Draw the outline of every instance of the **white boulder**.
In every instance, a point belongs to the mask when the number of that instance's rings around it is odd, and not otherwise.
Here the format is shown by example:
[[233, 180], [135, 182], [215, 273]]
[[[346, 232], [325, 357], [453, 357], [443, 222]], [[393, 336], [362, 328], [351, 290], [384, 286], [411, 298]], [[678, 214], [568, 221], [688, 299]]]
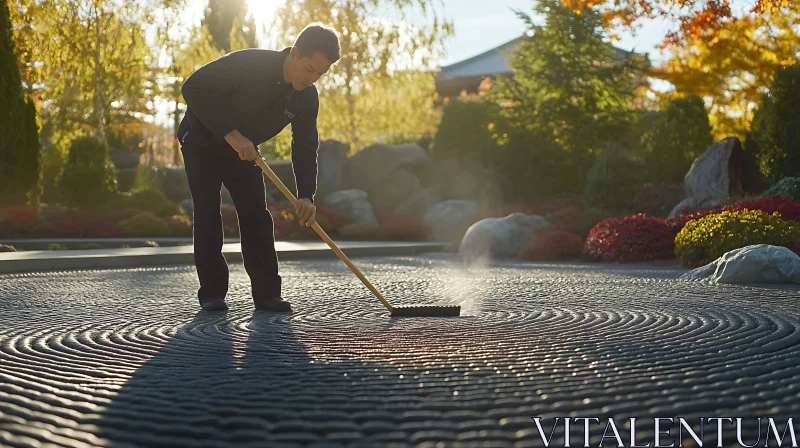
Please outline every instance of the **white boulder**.
[[450, 242], [462, 234], [478, 211], [479, 207], [477, 203], [473, 201], [459, 200], [448, 200], [436, 204], [430, 208], [424, 216], [424, 220], [431, 228], [433, 240]]
[[340, 215], [349, 223], [368, 223], [377, 226], [378, 222], [372, 207], [367, 198], [367, 193], [361, 190], [341, 190], [328, 194], [322, 201], [323, 205], [329, 207], [336, 213]]
[[535, 235], [537, 230], [550, 226], [543, 217], [536, 215], [526, 215], [522, 213], [514, 213], [502, 218], [488, 218], [477, 222], [468, 228], [460, 244], [459, 255], [466, 260], [473, 260], [484, 257], [501, 258], [513, 258], [530, 242]]
[[800, 257], [789, 249], [784, 247], [764, 244], [757, 244], [729, 251], [713, 262], [683, 274], [680, 278], [690, 280], [707, 280], [713, 283], [800, 283]]

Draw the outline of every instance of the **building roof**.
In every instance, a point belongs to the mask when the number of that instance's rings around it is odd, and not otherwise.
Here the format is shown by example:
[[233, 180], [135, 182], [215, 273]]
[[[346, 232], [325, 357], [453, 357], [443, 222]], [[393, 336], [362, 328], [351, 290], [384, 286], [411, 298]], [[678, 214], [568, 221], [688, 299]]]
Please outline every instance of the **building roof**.
[[[509, 76], [513, 75], [514, 71], [508, 60], [508, 52], [512, 52], [518, 48], [525, 35], [522, 35], [487, 51], [458, 62], [445, 66], [440, 67], [440, 71], [436, 77], [436, 86], [440, 94], [444, 96], [456, 96], [463, 90], [470, 92], [475, 92], [483, 79], [500, 75]], [[614, 47], [615, 53], [611, 59], [623, 59], [635, 53]]]
[[513, 74], [513, 70], [504, 51], [513, 51], [518, 47], [523, 37], [520, 36], [499, 46], [459, 62], [449, 65], [440, 67], [441, 71], [438, 75], [438, 79], [445, 80], [478, 76], [483, 76], [503, 74], [508, 75]]

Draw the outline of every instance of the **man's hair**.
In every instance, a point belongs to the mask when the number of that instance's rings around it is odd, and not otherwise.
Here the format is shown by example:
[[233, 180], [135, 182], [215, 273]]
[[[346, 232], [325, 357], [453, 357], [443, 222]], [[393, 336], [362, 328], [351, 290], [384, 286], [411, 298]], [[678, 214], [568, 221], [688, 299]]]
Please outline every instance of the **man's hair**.
[[323, 52], [332, 64], [336, 62], [340, 59], [340, 49], [338, 36], [335, 31], [331, 28], [318, 23], [312, 23], [304, 28], [295, 41], [294, 46], [298, 48], [301, 57], [312, 57], [315, 52]]

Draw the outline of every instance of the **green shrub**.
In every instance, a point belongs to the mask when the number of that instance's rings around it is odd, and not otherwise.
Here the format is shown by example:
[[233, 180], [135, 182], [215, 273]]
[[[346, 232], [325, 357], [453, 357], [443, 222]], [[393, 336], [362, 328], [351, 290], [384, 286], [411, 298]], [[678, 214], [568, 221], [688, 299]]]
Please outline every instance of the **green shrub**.
[[174, 202], [178, 202], [191, 197], [187, 177], [183, 167], [170, 165], [157, 165], [143, 166], [139, 165], [137, 170], [132, 191], [148, 189], [161, 192], [169, 199]]
[[108, 147], [105, 142], [97, 138], [89, 136], [83, 136], [73, 140], [68, 152], [67, 160], [57, 180], [57, 185], [62, 199], [70, 205], [80, 207], [93, 207], [104, 203], [115, 196], [117, 192], [117, 182], [114, 166], [108, 155]]
[[744, 210], [740, 211], [725, 211], [689, 221], [678, 234], [675, 239], [675, 252], [683, 265], [693, 267], [707, 264], [729, 251], [755, 244], [767, 244], [792, 248], [794, 238], [800, 230], [800, 223], [784, 220], [778, 212], [770, 214], [757, 210]]
[[171, 229], [171, 234], [175, 236], [187, 236], [191, 237], [193, 234], [193, 223], [191, 218], [187, 216], [183, 215], [177, 215], [169, 217], [164, 220]]
[[143, 189], [150, 189], [164, 192], [157, 174], [151, 166], [140, 165], [136, 167], [136, 173], [133, 184], [132, 191]]
[[657, 120], [653, 128], [644, 134], [642, 142], [647, 152], [645, 158], [647, 166], [651, 168], [648, 181], [672, 184], [682, 182], [692, 163], [698, 157], [713, 143], [713, 138], [707, 112], [702, 99], [696, 95], [670, 100], [663, 109], [663, 113]]
[[743, 143], [742, 162], [742, 188], [744, 193], [749, 194], [758, 194], [765, 190], [769, 185], [765, 176], [761, 173], [759, 163], [758, 156], [760, 149], [757, 141], [752, 136], [752, 132], [747, 132]]
[[57, 251], [68, 250], [67, 246], [63, 244], [57, 243], [51, 243], [49, 244], [48, 245], [48, 250], [55, 251]]
[[787, 177], [782, 179], [763, 193], [762, 196], [765, 197], [778, 196], [791, 197], [796, 201], [800, 202], [800, 177]]
[[[441, 174], [442, 183], [436, 187], [447, 197], [465, 198], [474, 197], [488, 180], [485, 168], [493, 157], [497, 157], [496, 133], [491, 103], [481, 99], [453, 99], [444, 104], [441, 121], [433, 141], [431, 155]], [[460, 183], [456, 177], [475, 180]]]
[[491, 106], [487, 101], [480, 99], [453, 99], [444, 104], [442, 112], [442, 118], [434, 138], [432, 149], [433, 157], [461, 162], [478, 158], [482, 159], [486, 156], [485, 151], [496, 146], [495, 138], [493, 138], [493, 124], [494, 120]]
[[761, 173], [772, 183], [784, 177], [800, 176], [800, 107], [796, 106], [800, 103], [800, 64], [790, 67], [780, 68], [776, 71], [769, 92], [765, 93], [751, 123], [752, 137], [758, 147], [758, 158]]
[[182, 166], [168, 165], [153, 168], [160, 183], [161, 190], [169, 200], [178, 203], [183, 200], [191, 198], [191, 195], [188, 182], [188, 178]]
[[621, 144], [611, 142], [597, 159], [595, 164], [588, 173], [585, 191], [585, 197], [588, 202], [607, 210], [618, 211], [624, 211], [631, 207], [635, 195], [642, 183], [640, 174], [642, 170], [641, 164], [630, 159]]
[[161, 217], [165, 217], [182, 214], [182, 210], [179, 205], [171, 201], [158, 189], [146, 188], [141, 188], [128, 193], [121, 194], [122, 202], [118, 205], [123, 208], [145, 210]]
[[16, 3], [3, 1], [0, 5], [0, 180], [0, 205], [30, 202], [37, 203], [41, 190], [40, 186], [42, 159], [39, 137], [39, 122], [33, 99], [24, 94], [18, 67], [14, 39], [14, 31], [10, 19], [9, 5], [17, 7]]
[[122, 235], [128, 237], [148, 237], [171, 236], [172, 232], [170, 226], [162, 219], [149, 212], [143, 212], [129, 219], [119, 222], [117, 226]]

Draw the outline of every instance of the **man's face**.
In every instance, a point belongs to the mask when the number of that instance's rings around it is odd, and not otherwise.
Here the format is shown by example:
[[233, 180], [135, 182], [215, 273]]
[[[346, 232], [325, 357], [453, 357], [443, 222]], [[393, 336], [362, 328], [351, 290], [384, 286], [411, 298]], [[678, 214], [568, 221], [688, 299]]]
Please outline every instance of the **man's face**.
[[296, 47], [291, 50], [291, 55], [293, 63], [293, 68], [292, 85], [297, 90], [302, 90], [316, 82], [321, 76], [327, 72], [332, 64], [324, 53], [320, 52], [316, 52], [310, 57], [300, 57], [299, 51]]

